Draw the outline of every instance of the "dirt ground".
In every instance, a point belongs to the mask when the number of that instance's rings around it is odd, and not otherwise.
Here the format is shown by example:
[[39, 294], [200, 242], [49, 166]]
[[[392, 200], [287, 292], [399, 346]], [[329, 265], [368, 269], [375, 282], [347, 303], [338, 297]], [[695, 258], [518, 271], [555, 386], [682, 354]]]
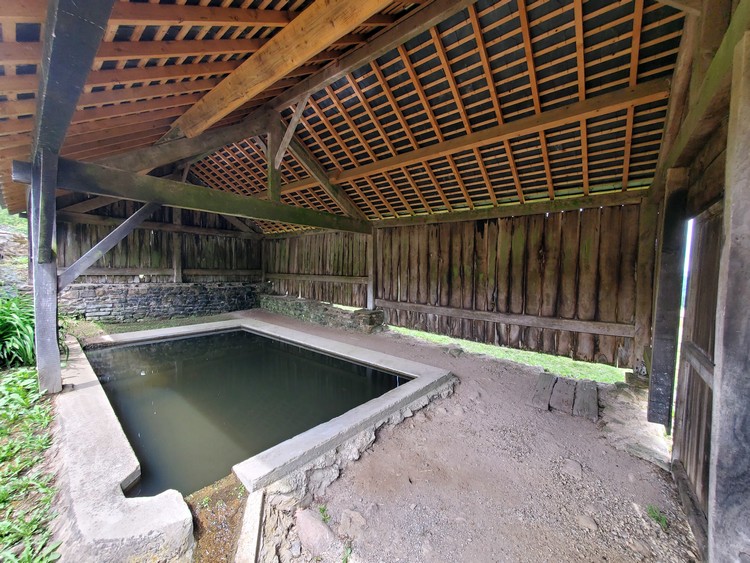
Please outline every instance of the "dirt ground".
[[[698, 561], [698, 552], [678, 502], [676, 490], [668, 472], [669, 451], [661, 427], [645, 422], [645, 391], [605, 384], [599, 393], [603, 416], [597, 424], [556, 412], [542, 412], [528, 405], [540, 369], [484, 356], [464, 353], [390, 332], [368, 335], [316, 326], [255, 309], [221, 316], [252, 316], [300, 330], [450, 369], [461, 381], [452, 397], [436, 401], [399, 425], [381, 430], [374, 445], [360, 460], [349, 465], [322, 498], [315, 499], [312, 508], [330, 515], [329, 527], [352, 549], [347, 563], [582, 561]], [[230, 561], [241, 515], [237, 482], [232, 477], [189, 497], [197, 534], [196, 561]], [[322, 561], [303, 551], [295, 561]], [[665, 528], [648, 514], [649, 510], [664, 517]]]
[[[689, 561], [698, 559], [695, 544], [680, 507], [670, 475], [655, 464], [633, 456], [630, 451], [666, 465], [669, 453], [660, 427], [645, 422], [645, 393], [609, 385], [599, 398], [605, 407], [599, 424], [552, 411], [543, 413], [528, 405], [539, 369], [476, 355], [462, 354], [455, 358], [445, 348], [387, 332], [368, 336], [311, 326], [257, 310], [253, 315], [301, 330], [354, 343], [421, 362], [450, 368], [461, 381], [452, 397], [435, 402], [400, 425], [382, 430], [371, 450], [347, 468], [314, 507], [324, 507], [331, 518], [329, 526], [351, 544], [351, 563], [550, 561]], [[666, 530], [648, 514], [649, 508], [665, 517]]]

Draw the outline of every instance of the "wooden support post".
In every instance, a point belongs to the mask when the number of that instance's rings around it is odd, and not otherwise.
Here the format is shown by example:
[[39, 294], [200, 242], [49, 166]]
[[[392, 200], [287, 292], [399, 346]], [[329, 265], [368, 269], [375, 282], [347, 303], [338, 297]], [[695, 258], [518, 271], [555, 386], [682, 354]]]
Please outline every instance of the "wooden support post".
[[649, 386], [648, 421], [665, 425], [668, 432], [671, 427], [672, 407], [675, 377], [684, 266], [684, 257], [686, 245], [686, 214], [688, 174], [685, 168], [669, 170], [667, 178], [667, 190], [658, 243], [658, 265], [656, 269], [656, 297], [653, 318], [653, 344]]
[[131, 233], [141, 223], [161, 206], [157, 203], [147, 203], [100, 241], [82, 256], [73, 264], [67, 268], [58, 276], [57, 287], [61, 291], [68, 285], [81, 275], [107, 252], [113, 248], [123, 239]]
[[268, 190], [269, 200], [275, 202], [280, 202], [281, 190], [281, 176], [279, 167], [274, 163], [275, 157], [279, 150], [284, 132], [278, 119], [270, 119], [268, 126], [268, 132], [266, 153], [268, 184]]
[[734, 51], [730, 106], [724, 202], [724, 238], [720, 258], [714, 357], [714, 376], [708, 510], [709, 536], [708, 549], [709, 561], [750, 561], [750, 526], [748, 520], [750, 513], [750, 402], [750, 318], [746, 309], [750, 298], [750, 162], [750, 32], [746, 32]]
[[[174, 283], [182, 283], [183, 279], [182, 262], [182, 234], [176, 231], [172, 236], [173, 268], [173, 279]], [[172, 217], [174, 225], [179, 228], [182, 224], [182, 209], [178, 208], [173, 208], [172, 211], [173, 217]]]
[[38, 216], [34, 218], [37, 235], [37, 242], [35, 254], [36, 261], [40, 264], [50, 263], [56, 260], [55, 239], [55, 226], [57, 175], [57, 167], [58, 155], [54, 152], [45, 147], [40, 147], [38, 157], [40, 166], [46, 175], [40, 186]]
[[376, 309], [375, 301], [377, 297], [377, 257], [378, 229], [375, 229], [369, 237], [367, 251], [368, 276], [367, 297], [367, 309], [372, 310]]
[[653, 283], [657, 225], [660, 200], [654, 201], [650, 198], [644, 198], [640, 207], [637, 262], [636, 267], [636, 307], [635, 312], [634, 369], [646, 373], [649, 368], [646, 361], [646, 351], [651, 345], [651, 323], [653, 296]]
[[[40, 389], [47, 393], [59, 393], [62, 389], [60, 358], [58, 344], [57, 321], [57, 267], [55, 259], [43, 263], [38, 261], [40, 237], [41, 229], [55, 233], [55, 213], [42, 215], [40, 211], [43, 191], [55, 191], [57, 171], [56, 155], [43, 151], [40, 161], [32, 170], [31, 199], [31, 214], [29, 221], [31, 228], [31, 238], [34, 280], [33, 291], [35, 318], [35, 346]], [[39, 218], [43, 218], [52, 225], [40, 224]]]
[[732, 10], [732, 0], [703, 0], [704, 8], [699, 19], [699, 31], [694, 53], [690, 89], [690, 96], [692, 100], [696, 99], [708, 69], [722, 41], [730, 21]]

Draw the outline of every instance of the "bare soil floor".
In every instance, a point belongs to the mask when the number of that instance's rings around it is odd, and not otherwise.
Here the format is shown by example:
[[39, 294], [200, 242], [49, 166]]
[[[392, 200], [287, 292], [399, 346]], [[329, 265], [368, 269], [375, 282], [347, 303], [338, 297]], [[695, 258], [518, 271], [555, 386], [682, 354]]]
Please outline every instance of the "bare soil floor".
[[[645, 422], [645, 392], [613, 384], [600, 387], [601, 420], [597, 423], [555, 412], [542, 412], [528, 405], [540, 369], [433, 344], [390, 332], [368, 335], [322, 327], [255, 309], [203, 319], [207, 321], [247, 315], [299, 330], [449, 369], [461, 380], [453, 397], [436, 401], [399, 425], [381, 430], [372, 448], [343, 471], [341, 477], [311, 506], [316, 513], [324, 506], [329, 526], [352, 549], [348, 561], [343, 555], [330, 561], [354, 563], [601, 561], [697, 561], [695, 544], [678, 502], [676, 489], [666, 468], [669, 454], [662, 427]], [[231, 561], [239, 522], [237, 482], [230, 478], [188, 497], [196, 521], [198, 561]], [[133, 324], [93, 327], [93, 333], [151, 328]], [[293, 561], [324, 561], [303, 550]], [[666, 529], [648, 514], [649, 508], [665, 517]], [[163, 325], [184, 324], [184, 320], [164, 321]]]
[[[671, 476], [658, 466], [627, 453], [633, 450], [666, 464], [668, 454], [660, 427], [645, 422], [645, 393], [609, 386], [600, 396], [605, 409], [598, 424], [556, 412], [542, 412], [528, 405], [540, 369], [476, 355], [450, 353], [446, 348], [386, 332], [367, 336], [309, 325], [256, 310], [250, 314], [305, 331], [358, 344], [417, 361], [450, 368], [461, 381], [452, 397], [435, 402], [400, 425], [380, 431], [374, 446], [359, 460], [350, 465], [313, 507], [324, 507], [331, 518], [329, 526], [351, 545], [351, 562], [371, 562], [628, 561], [696, 561], [696, 547], [679, 504]], [[666, 518], [666, 530], [647, 514], [656, 509]], [[301, 559], [314, 559], [303, 551]]]

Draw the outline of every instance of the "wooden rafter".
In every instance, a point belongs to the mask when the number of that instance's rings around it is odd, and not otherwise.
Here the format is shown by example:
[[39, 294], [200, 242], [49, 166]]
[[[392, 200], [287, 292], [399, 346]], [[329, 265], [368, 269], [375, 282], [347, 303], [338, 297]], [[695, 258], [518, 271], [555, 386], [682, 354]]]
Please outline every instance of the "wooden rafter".
[[[585, 53], [584, 30], [583, 23], [584, 19], [583, 0], [574, 0], [575, 38], [576, 36], [576, 65], [578, 92], [578, 100], [583, 101], [586, 97]], [[589, 181], [588, 146], [588, 139], [587, 122], [585, 118], [580, 121], [581, 142], [582, 183], [584, 195], [588, 197], [590, 188]]]
[[358, 49], [342, 58], [337, 64], [328, 67], [305, 80], [276, 98], [270, 104], [275, 110], [282, 110], [307, 95], [318, 91], [335, 82], [350, 72], [376, 59], [445, 20], [475, 2], [477, 0], [433, 0], [399, 22], [387, 31], [370, 41], [366, 47]]
[[[598, 116], [654, 101], [666, 99], [668, 92], [668, 82], [661, 80], [656, 80], [593, 98], [566, 106], [504, 124], [397, 155], [393, 157], [334, 174], [330, 179], [335, 182], [344, 182], [378, 173], [428, 161], [525, 135], [532, 134], [579, 121], [584, 118]], [[310, 187], [312, 184], [309, 180], [285, 186], [283, 192], [289, 192]], [[437, 180], [427, 167], [433, 181]]]
[[[638, 75], [638, 68], [643, 14], [644, 6], [644, 0], [634, 0], [635, 7], [633, 17], [632, 43], [629, 70], [629, 75], [628, 82], [631, 87], [637, 83]], [[627, 190], [629, 178], [630, 163], [632, 147], [631, 148], [632, 139], [634, 114], [635, 108], [631, 107], [627, 111], [627, 117], [624, 148], [623, 166], [622, 189]]]
[[[542, 110], [534, 59], [534, 52], [532, 44], [530, 27], [528, 17], [525, 0], [517, 0], [517, 6], [526, 59], [526, 63], [528, 70], [529, 80], [535, 112], [540, 115]], [[550, 200], [555, 200], [554, 182], [552, 176], [549, 158], [547, 143], [544, 131], [539, 131], [539, 144], [545, 172], [548, 193]]]
[[[434, 132], [438, 139], [441, 144], [445, 139], [438, 122], [433, 112], [424, 89], [415, 71], [414, 67], [404, 46], [399, 46], [399, 52], [404, 65], [412, 81], [412, 85], [415, 89]], [[473, 203], [455, 168], [455, 164], [450, 155], [447, 156], [450, 166], [454, 170], [456, 180], [459, 184], [464, 198], [468, 207], [473, 209]], [[436, 181], [435, 186], [444, 202], [447, 203], [448, 199], [439, 183]], [[429, 167], [429, 163], [425, 161], [425, 166], [428, 171], [428, 174], [434, 177], [434, 173]], [[446, 206], [450, 209], [452, 206], [449, 204]]]
[[218, 86], [174, 123], [171, 138], [183, 136], [193, 137], [204, 131], [219, 119], [239, 107], [288, 73], [306, 62], [361, 24], [388, 4], [390, 0], [364, 0], [354, 3], [343, 0], [332, 0], [328, 2], [317, 0], [278, 33], [261, 46], [254, 54]]

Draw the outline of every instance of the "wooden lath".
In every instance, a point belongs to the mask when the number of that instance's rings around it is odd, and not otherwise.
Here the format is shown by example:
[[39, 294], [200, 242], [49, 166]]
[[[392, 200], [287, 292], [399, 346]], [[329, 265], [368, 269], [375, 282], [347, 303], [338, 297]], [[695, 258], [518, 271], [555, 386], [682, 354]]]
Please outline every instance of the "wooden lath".
[[[647, 185], [653, 174], [666, 106], [664, 98], [599, 114], [492, 143], [370, 172], [354, 179], [352, 171], [496, 126], [524, 119], [671, 75], [684, 14], [655, 0], [644, 0], [640, 28], [634, 43], [634, 2], [611, 3], [490, 0], [477, 3], [313, 94], [296, 132], [299, 140], [363, 212], [372, 218], [387, 218], [580, 195]], [[92, 104], [76, 113], [64, 154], [87, 159], [154, 143], [202, 94], [237, 67], [247, 55], [229, 51], [192, 55], [185, 50], [152, 58], [99, 60], [91, 74], [84, 100]], [[280, 27], [230, 25], [211, 26], [171, 25], [110, 26], [104, 40], [125, 52], [130, 44], [161, 43], [262, 42], [273, 36]], [[195, 164], [192, 174], [213, 188], [245, 194], [264, 194], [266, 177], [263, 149], [253, 150], [253, 140], [240, 140]], [[286, 157], [283, 166], [283, 201], [312, 209], [341, 211], [299, 163]], [[321, 67], [321, 61], [310, 61], [222, 122], [231, 125]], [[0, 122], [0, 159], [22, 158], [29, 119], [13, 118]], [[395, 3], [381, 13], [389, 16], [350, 32], [355, 35], [374, 33], [404, 12], [408, 5]], [[13, 92], [22, 93], [36, 82], [34, 77], [0, 77]], [[215, 8], [227, 10], [244, 9], [250, 5], [223, 0]], [[291, 2], [281, 2], [270, 12], [300, 9]], [[328, 48], [337, 57], [353, 48], [348, 44]], [[191, 8], [179, 0], [168, 11]], [[282, 111], [283, 120], [290, 120], [292, 108]]]
[[[90, 127], [88, 132], [106, 135], [108, 117], [135, 116], [142, 112], [158, 109], [170, 109], [174, 112], [157, 125], [146, 125], [148, 118], [132, 122], [133, 131], [149, 129], [151, 134], [122, 136], [119, 143], [109, 143], [98, 152], [93, 148], [74, 153], [75, 144], [66, 145], [67, 155], [91, 159], [151, 144], [168, 130], [175, 120], [279, 31], [299, 16], [305, 4], [292, 0], [278, 2], [273, 5], [251, 10], [252, 1], [221, 0], [220, 5], [187, 5], [186, 0], [177, 0], [169, 4], [122, 1], [117, 3], [73, 123], [98, 122], [99, 128]], [[9, 94], [5, 101], [0, 98], [0, 180], [7, 179], [8, 159], [29, 157], [26, 151], [5, 149], [24, 145], [31, 125], [36, 102], [30, 96], [36, 92], [38, 79], [29, 65], [36, 64], [40, 58], [39, 30], [46, 13], [46, 2], [42, 0], [9, 0], [0, 7], [0, 26], [2, 33], [0, 52], [4, 75], [0, 77], [0, 94]], [[274, 98], [299, 81], [320, 70], [322, 66], [340, 57], [375, 34], [393, 25], [415, 6], [407, 2], [393, 2], [385, 9], [377, 13], [320, 53], [257, 96], [254, 100], [220, 121], [217, 126], [237, 122], [253, 109]], [[7, 202], [14, 211], [23, 208], [25, 199], [21, 189], [4, 189]], [[16, 68], [21, 68], [22, 74], [16, 75]], [[17, 39], [16, 29], [23, 33]]]

